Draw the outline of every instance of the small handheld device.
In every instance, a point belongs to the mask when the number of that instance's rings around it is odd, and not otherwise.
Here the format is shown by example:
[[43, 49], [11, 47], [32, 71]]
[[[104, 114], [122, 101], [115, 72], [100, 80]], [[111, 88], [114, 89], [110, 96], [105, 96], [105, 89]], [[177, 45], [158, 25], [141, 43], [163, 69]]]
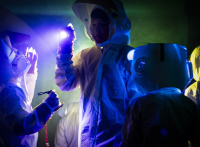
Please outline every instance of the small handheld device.
[[49, 91], [43, 92], [39, 92], [38, 95], [42, 95], [46, 93], [47, 94], [49, 94], [53, 91], [51, 90]]
[[[49, 94], [53, 91], [51, 90], [49, 91], [43, 92], [39, 92], [38, 94], [39, 96], [44, 94], [47, 93], [45, 94]], [[64, 104], [63, 102], [61, 105], [54, 109], [54, 111], [56, 111], [61, 108]]]

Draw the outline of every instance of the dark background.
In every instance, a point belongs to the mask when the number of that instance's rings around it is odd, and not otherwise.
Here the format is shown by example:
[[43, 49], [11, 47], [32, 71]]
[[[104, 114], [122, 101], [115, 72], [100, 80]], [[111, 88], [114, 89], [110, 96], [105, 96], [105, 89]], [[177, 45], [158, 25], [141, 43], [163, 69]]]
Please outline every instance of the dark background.
[[[10, 30], [28, 34], [32, 37], [30, 45], [35, 48], [39, 56], [38, 63], [38, 77], [35, 90], [35, 94], [32, 105], [34, 107], [41, 103], [46, 96], [37, 97], [37, 93], [41, 91], [46, 91], [51, 89], [55, 89], [62, 101], [66, 104], [72, 101], [78, 101], [80, 93], [79, 89], [74, 92], [61, 92], [54, 83], [54, 76], [56, 57], [56, 51], [58, 42], [56, 36], [59, 29], [71, 23], [73, 24], [77, 35], [77, 39], [75, 42], [75, 54], [85, 48], [92, 46], [93, 42], [85, 36], [83, 23], [73, 14], [71, 7], [74, 1], [75, 0], [4, 0], [0, 0], [0, 5], [11, 11], [13, 14], [6, 10], [0, 11], [0, 26], [2, 25]], [[200, 2], [193, 0], [141, 0], [122, 0], [123, 3], [128, 16], [132, 22], [131, 37], [131, 41], [130, 45], [134, 47], [145, 45], [148, 43], [174, 43], [186, 46], [188, 50], [188, 58], [195, 47], [200, 45]], [[57, 111], [48, 123], [48, 134], [50, 147], [54, 147], [54, 140], [57, 124], [61, 117], [60, 117]], [[39, 132], [38, 147], [45, 147], [44, 129]]]

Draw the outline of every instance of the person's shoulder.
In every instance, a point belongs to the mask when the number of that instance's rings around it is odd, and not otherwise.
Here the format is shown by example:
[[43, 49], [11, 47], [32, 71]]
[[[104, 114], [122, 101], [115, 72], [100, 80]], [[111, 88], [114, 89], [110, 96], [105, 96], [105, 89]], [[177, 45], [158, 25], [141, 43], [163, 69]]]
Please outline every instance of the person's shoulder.
[[161, 100], [164, 95], [165, 95], [167, 94], [162, 94], [164, 93], [160, 92], [160, 89], [157, 90], [153, 91], [152, 91], [142, 95], [136, 98], [135, 99], [132, 103], [136, 103], [137, 102], [139, 104], [146, 105], [144, 106], [151, 104], [155, 102], [155, 101], [158, 102]]
[[84, 54], [82, 53], [86, 53], [95, 48], [95, 44], [94, 46], [82, 49], [79, 53]]
[[87, 52], [93, 48], [91, 47], [83, 49], [79, 52], [85, 53], [83, 52]]
[[138, 98], [139, 103], [140, 102], [148, 100], [152, 98], [153, 97], [155, 97], [156, 93], [154, 92], [151, 92], [147, 93], [139, 97]]
[[14, 91], [16, 91], [20, 89], [21, 88], [11, 82], [7, 82], [3, 84], [3, 87], [2, 92], [5, 91], [9, 92]]
[[78, 117], [79, 107], [79, 103], [77, 102], [72, 102], [68, 104], [67, 107], [67, 112], [63, 118], [62, 117], [63, 121], [73, 120], [77, 118], [75, 117]]
[[8, 82], [6, 83], [5, 83], [1, 92], [1, 95], [4, 96], [8, 97], [12, 95], [24, 95], [24, 93], [22, 89], [18, 86], [12, 83], [13, 82]]
[[92, 48], [93, 50], [93, 47], [90, 47], [83, 49], [79, 52], [76, 54], [74, 58], [78, 57], [78, 58], [82, 57], [80, 58], [84, 58], [88, 53]]
[[135, 98], [131, 101], [131, 105], [139, 104], [143, 102], [144, 101], [148, 100], [149, 98], [154, 96], [156, 94], [152, 93], [148, 93], [143, 95], [142, 95]]

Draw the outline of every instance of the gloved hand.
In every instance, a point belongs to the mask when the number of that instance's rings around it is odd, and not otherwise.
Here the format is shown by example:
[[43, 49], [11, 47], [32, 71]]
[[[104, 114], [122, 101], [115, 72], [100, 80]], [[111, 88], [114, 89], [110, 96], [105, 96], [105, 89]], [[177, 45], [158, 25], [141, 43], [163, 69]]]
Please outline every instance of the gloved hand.
[[55, 92], [56, 91], [51, 91], [50, 95], [49, 93], [47, 97], [43, 102], [44, 103], [47, 105], [48, 105], [48, 106], [51, 110], [51, 112], [53, 112], [59, 109], [62, 105], [60, 101], [60, 100]]
[[61, 29], [60, 28], [58, 36], [59, 42], [59, 46], [58, 53], [66, 53], [73, 54], [74, 52], [74, 47], [73, 42], [75, 41], [76, 37], [74, 29], [72, 24], [70, 23], [68, 26]]
[[33, 72], [33, 74], [37, 72], [37, 67], [38, 55], [35, 50], [34, 48], [33, 50], [32, 46], [29, 50], [27, 47], [26, 55], [26, 59], [28, 59], [31, 64], [31, 66], [27, 73], [28, 73], [32, 74]]

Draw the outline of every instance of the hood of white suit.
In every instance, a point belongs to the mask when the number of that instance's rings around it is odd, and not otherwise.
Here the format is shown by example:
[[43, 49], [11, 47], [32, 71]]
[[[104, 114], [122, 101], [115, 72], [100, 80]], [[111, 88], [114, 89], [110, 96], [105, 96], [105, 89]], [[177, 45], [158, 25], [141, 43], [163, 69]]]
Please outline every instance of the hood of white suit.
[[109, 28], [109, 35], [108, 40], [102, 43], [97, 43], [95, 44], [99, 47], [103, 47], [111, 43], [116, 44], [129, 44], [130, 42], [130, 33], [131, 23], [129, 19], [128, 19], [123, 6], [122, 2], [117, 0], [109, 0], [105, 1], [105, 0], [100, 1], [96, 0], [78, 0], [72, 5], [72, 9], [75, 14], [84, 24], [86, 31], [87, 34], [90, 39], [94, 41], [90, 30], [91, 20], [91, 14], [94, 9], [99, 8], [103, 10], [108, 16], [109, 17], [111, 22]]
[[167, 43], [151, 43], [144, 46], [141, 46], [136, 48], [128, 53], [128, 60], [132, 60], [131, 81], [136, 84], [136, 86], [142, 94], [146, 94], [147, 93], [161, 88], [170, 87], [174, 87], [180, 89], [182, 92], [189, 81], [192, 77], [192, 72], [190, 67], [188, 66], [192, 65], [187, 60], [187, 51], [186, 47], [180, 45]]

